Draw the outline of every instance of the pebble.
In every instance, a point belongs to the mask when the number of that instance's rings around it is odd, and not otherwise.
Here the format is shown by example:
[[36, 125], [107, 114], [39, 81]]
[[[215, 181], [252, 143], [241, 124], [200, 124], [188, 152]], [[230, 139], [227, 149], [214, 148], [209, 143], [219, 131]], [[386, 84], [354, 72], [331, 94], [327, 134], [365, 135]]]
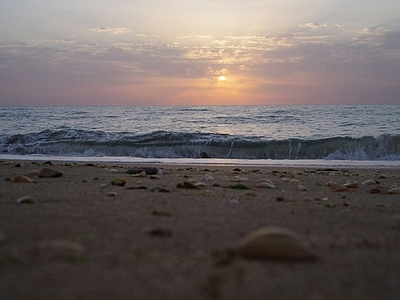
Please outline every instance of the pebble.
[[337, 186], [333, 189], [335, 193], [336, 192], [351, 192], [351, 191], [348, 187], [342, 186]]
[[48, 168], [44, 168], [42, 169], [41, 169], [38, 175], [38, 177], [43, 178], [54, 178], [63, 176], [63, 173], [59, 171], [52, 169]]
[[296, 179], [291, 179], [289, 182], [292, 184], [300, 184], [300, 181]]
[[390, 194], [400, 194], [400, 188], [396, 187], [391, 189], [387, 192]]
[[25, 196], [18, 198], [16, 201], [17, 204], [36, 204], [36, 202], [35, 198], [34, 198], [30, 196]]
[[392, 220], [392, 227], [395, 229], [400, 229], [400, 215], [397, 215], [393, 217]]
[[159, 186], [156, 187], [152, 188], [151, 187], [150, 192], [152, 192], [167, 193], [168, 193], [171, 191], [165, 187]]
[[29, 178], [25, 176], [21, 175], [15, 175], [17, 176], [13, 176], [11, 179], [12, 182], [25, 183], [32, 183], [32, 180]]
[[235, 249], [235, 253], [240, 256], [247, 258], [265, 258], [272, 259], [295, 260], [312, 260], [316, 258], [315, 254], [308, 249], [300, 236], [296, 233], [288, 229], [280, 227], [266, 227], [257, 230], [251, 233], [244, 238]]

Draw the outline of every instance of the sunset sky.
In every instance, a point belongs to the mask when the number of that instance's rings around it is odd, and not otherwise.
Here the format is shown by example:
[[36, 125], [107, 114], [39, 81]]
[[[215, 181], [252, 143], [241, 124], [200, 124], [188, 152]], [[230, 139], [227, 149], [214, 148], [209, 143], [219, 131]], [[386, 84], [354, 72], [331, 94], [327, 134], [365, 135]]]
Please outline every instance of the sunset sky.
[[400, 104], [400, 0], [301, 0], [262, 1], [224, 0], [108, 0], [0, 0], [0, 105], [172, 105], [321, 104]]

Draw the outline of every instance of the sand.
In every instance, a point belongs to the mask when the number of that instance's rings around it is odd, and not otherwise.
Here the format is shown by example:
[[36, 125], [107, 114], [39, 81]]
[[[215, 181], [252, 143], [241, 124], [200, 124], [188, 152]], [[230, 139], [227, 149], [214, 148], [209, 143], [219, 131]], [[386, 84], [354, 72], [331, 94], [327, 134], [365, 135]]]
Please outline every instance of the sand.
[[[56, 162], [47, 166], [41, 161], [0, 161], [0, 299], [400, 299], [400, 229], [391, 223], [400, 213], [400, 195], [387, 194], [392, 185], [400, 185], [400, 171], [395, 169], [332, 169], [309, 167], [227, 166], [187, 165], [154, 165], [164, 171], [159, 179], [133, 177], [125, 173], [127, 169], [142, 166], [127, 164], [77, 163]], [[279, 226], [296, 232], [319, 259], [310, 262], [268, 259], [250, 259], [226, 256], [227, 250], [234, 249], [243, 238], [252, 231], [268, 226]], [[325, 184], [331, 180], [341, 185], [350, 180], [356, 180], [360, 185], [348, 192], [336, 192]], [[28, 173], [45, 167], [62, 172], [64, 176], [55, 178], [40, 178]], [[207, 185], [200, 189], [177, 188], [177, 183], [195, 179]], [[275, 184], [276, 189], [256, 188], [258, 181], [267, 178]], [[33, 183], [21, 183], [9, 181], [14, 175], [26, 175]], [[17, 204], [16, 199], [27, 195], [35, 199], [36, 204]], [[298, 184], [282, 181], [283, 176], [298, 181], [310, 191], [299, 191]], [[249, 186], [249, 190], [228, 188], [239, 183]], [[378, 180], [376, 185], [361, 185], [367, 179]], [[370, 190], [378, 185], [382, 193], [371, 194]], [[119, 182], [118, 177], [126, 180], [125, 186], [111, 185]], [[164, 192], [151, 191], [156, 187], [163, 187]]]

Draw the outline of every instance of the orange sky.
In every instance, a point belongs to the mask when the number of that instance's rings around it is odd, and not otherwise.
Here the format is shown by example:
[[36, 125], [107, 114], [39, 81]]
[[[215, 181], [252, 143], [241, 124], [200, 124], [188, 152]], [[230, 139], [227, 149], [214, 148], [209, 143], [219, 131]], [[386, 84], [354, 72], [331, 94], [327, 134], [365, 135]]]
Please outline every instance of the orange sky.
[[250, 5], [238, 0], [202, 1], [176, 1], [172, 3], [159, 0], [137, 1], [113, 0], [83, 1], [17, 0], [9, 2], [0, 1], [0, 105], [148, 105], [311, 104], [400, 104], [400, 5], [398, 1], [386, 0], [379, 2], [368, 0], [362, 2], [346, 1], [253, 1]]

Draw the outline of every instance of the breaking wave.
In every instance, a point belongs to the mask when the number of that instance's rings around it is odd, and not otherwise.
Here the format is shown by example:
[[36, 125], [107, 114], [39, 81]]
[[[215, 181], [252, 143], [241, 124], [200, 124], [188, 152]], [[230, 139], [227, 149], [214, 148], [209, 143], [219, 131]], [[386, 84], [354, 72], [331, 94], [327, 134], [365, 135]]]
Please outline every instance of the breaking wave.
[[242, 159], [292, 159], [363, 160], [400, 160], [400, 135], [382, 135], [377, 137], [367, 136], [358, 138], [350, 137], [335, 137], [316, 139], [302, 139], [294, 138], [279, 140], [268, 140], [262, 137], [246, 136], [237, 136], [220, 134], [156, 131], [151, 133], [140, 135], [129, 132], [110, 132], [67, 129], [53, 130], [48, 129], [35, 133], [10, 135], [0, 134], [0, 152], [4, 154], [32, 155], [73, 156], [124, 156], [148, 158], [201, 158], [199, 157]]

